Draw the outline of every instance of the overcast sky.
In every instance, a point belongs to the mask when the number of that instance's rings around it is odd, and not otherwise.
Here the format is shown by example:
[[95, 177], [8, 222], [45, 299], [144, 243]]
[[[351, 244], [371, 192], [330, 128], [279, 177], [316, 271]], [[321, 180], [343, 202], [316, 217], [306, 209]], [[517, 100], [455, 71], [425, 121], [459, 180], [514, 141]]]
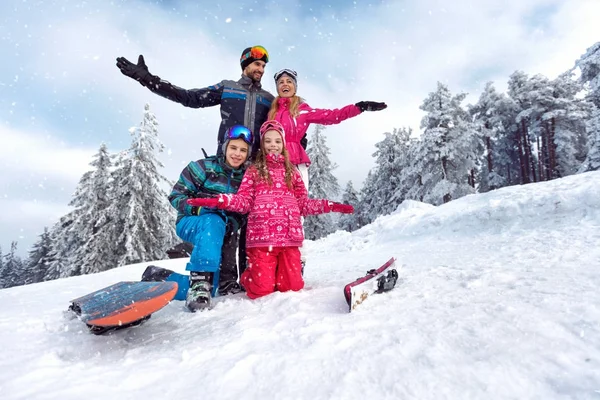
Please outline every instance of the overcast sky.
[[359, 189], [373, 164], [374, 144], [383, 139], [383, 132], [408, 125], [418, 133], [422, 114], [418, 106], [439, 81], [445, 82], [453, 93], [469, 92], [468, 102], [475, 102], [486, 82], [492, 80], [503, 91], [509, 75], [517, 69], [530, 74], [541, 73], [551, 78], [572, 67], [575, 60], [600, 38], [600, 0], [457, 0], [450, 3], [441, 0], [371, 1], [225, 1], [213, 2], [183, 1], [35, 1], [7, 0], [0, 2], [0, 222], [0, 245], [6, 254], [12, 240], [18, 240], [21, 255], [27, 251], [39, 234], [69, 210], [68, 203], [77, 183], [102, 142], [114, 153], [129, 146], [129, 128], [140, 123], [146, 101], [159, 120], [161, 138], [168, 150], [162, 157], [165, 176], [174, 181], [187, 161], [201, 157], [201, 147], [214, 154], [219, 117], [218, 108], [189, 109], [155, 95], [117, 71], [114, 58], [122, 55], [133, 61], [142, 53], [151, 72], [183, 88], [203, 87], [240, 76], [239, 55], [244, 48], [259, 43], [267, 48], [271, 56], [262, 84], [274, 93], [273, 73], [286, 66], [299, 72], [299, 93], [312, 107], [335, 108], [363, 100], [386, 101], [389, 109], [376, 113], [365, 113], [326, 130], [332, 160], [339, 165], [334, 172], [343, 187], [349, 179]]

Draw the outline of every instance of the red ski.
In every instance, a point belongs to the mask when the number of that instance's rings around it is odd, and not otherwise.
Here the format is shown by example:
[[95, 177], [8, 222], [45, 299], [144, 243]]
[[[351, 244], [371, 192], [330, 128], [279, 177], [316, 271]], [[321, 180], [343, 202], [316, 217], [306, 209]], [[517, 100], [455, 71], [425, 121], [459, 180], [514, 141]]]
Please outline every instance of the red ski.
[[394, 267], [396, 259], [393, 257], [377, 269], [369, 270], [366, 275], [349, 284], [344, 287], [344, 294], [349, 307], [349, 311], [352, 311], [372, 294], [385, 292], [391, 290], [395, 285], [399, 274]]

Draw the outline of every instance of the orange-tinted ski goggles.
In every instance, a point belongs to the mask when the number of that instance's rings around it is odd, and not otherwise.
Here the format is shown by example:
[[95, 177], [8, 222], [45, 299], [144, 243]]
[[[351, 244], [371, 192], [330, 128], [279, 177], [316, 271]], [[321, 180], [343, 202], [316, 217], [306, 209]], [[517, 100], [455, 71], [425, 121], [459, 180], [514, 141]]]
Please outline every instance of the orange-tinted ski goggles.
[[242, 55], [240, 62], [241, 63], [250, 58], [259, 60], [264, 58], [266, 64], [269, 60], [269, 55], [267, 50], [262, 46], [253, 46], [249, 51]]

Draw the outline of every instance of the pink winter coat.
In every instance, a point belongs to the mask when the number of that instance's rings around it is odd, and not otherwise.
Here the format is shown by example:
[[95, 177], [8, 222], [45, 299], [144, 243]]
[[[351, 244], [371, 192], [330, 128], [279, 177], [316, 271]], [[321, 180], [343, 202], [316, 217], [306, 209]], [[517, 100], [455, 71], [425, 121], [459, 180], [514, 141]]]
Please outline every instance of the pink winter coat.
[[290, 99], [281, 97], [277, 99], [279, 107], [274, 119], [281, 123], [285, 131], [285, 137], [286, 147], [290, 156], [290, 162], [295, 165], [304, 164], [310, 164], [310, 160], [300, 142], [306, 133], [310, 124], [313, 123], [327, 125], [332, 125], [337, 124], [349, 118], [356, 116], [361, 113], [360, 109], [354, 105], [348, 105], [340, 109], [313, 109], [306, 103], [299, 104], [299, 115], [293, 119], [289, 111]]
[[283, 155], [267, 154], [267, 164], [272, 181], [272, 186], [261, 179], [255, 166], [249, 167], [236, 194], [226, 195], [231, 198], [227, 210], [242, 213], [249, 213], [246, 238], [246, 247], [302, 247], [304, 236], [300, 217], [304, 216], [325, 213], [324, 208], [328, 200], [310, 199], [299, 172], [294, 169], [293, 182], [293, 190], [288, 189], [285, 180], [285, 167]]

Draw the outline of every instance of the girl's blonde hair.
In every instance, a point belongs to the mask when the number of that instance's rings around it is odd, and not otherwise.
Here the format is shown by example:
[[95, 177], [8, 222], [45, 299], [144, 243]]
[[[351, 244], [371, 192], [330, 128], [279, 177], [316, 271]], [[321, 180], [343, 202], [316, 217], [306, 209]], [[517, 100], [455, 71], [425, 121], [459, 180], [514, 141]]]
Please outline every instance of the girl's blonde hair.
[[[299, 112], [299, 105], [304, 103], [304, 99], [296, 95], [295, 95], [290, 98], [290, 113], [292, 117], [298, 116]], [[268, 114], [268, 120], [274, 119], [279, 109], [279, 104], [278, 100], [282, 97], [277, 96], [273, 102], [272, 102], [270, 110]]]
[[[261, 138], [260, 149], [255, 160], [254, 165], [258, 172], [259, 177], [266, 182], [270, 186], [272, 186], [272, 180], [270, 175], [268, 169], [266, 158], [267, 153], [264, 147], [264, 143], [263, 138]], [[289, 190], [293, 190], [293, 176], [295, 168], [289, 160], [289, 154], [284, 144], [281, 155], [284, 157], [285, 175], [285, 181], [287, 186]]]

